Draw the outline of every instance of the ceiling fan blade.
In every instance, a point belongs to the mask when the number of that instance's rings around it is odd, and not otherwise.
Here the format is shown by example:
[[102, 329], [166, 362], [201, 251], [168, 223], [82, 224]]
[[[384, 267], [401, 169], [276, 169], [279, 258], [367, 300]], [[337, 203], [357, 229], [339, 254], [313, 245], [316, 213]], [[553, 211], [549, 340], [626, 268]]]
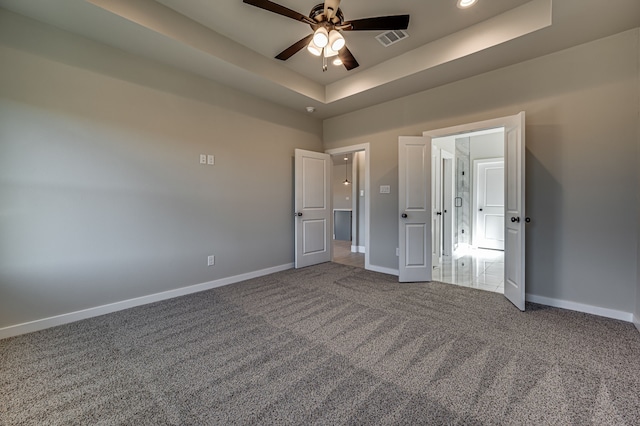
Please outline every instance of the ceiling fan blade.
[[378, 30], [382, 31], [387, 30], [403, 30], [408, 28], [410, 17], [410, 15], [396, 15], [394, 16], [384, 16], [371, 18], [367, 18], [344, 22], [339, 28], [345, 31], [363, 31]]
[[317, 23], [310, 18], [297, 12], [275, 3], [268, 0], [243, 0], [244, 3], [249, 4], [268, 11], [300, 21], [309, 24], [315, 24]]
[[338, 53], [340, 59], [347, 70], [351, 70], [358, 67], [360, 65], [359, 64], [353, 55], [345, 45]]
[[292, 45], [276, 56], [276, 59], [282, 60], [284, 61], [288, 59], [299, 51], [301, 50], [309, 44], [313, 37], [313, 34], [312, 34], [300, 40]]

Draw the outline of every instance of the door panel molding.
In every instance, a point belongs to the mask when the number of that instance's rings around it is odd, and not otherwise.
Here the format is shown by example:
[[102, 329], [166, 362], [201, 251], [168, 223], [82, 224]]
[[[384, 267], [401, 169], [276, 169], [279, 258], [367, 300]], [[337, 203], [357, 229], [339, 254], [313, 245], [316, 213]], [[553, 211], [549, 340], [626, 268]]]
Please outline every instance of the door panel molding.
[[432, 264], [431, 181], [431, 170], [432, 162], [430, 137], [410, 137], [400, 136], [398, 143], [399, 203], [398, 207], [399, 253], [399, 282], [413, 282], [430, 281], [432, 277]]
[[330, 261], [331, 257], [331, 244], [332, 214], [330, 197], [331, 167], [330, 156], [324, 153], [295, 149], [295, 209], [294, 213], [295, 227], [295, 267], [300, 268]]
[[[486, 248], [491, 249], [504, 250], [504, 211], [505, 207], [504, 196], [504, 157], [499, 158], [475, 159], [473, 166], [474, 173], [473, 186], [473, 246], [479, 248]], [[499, 192], [496, 198], [489, 194], [489, 197], [495, 198], [492, 200], [488, 199], [487, 187], [490, 182], [487, 179], [492, 172], [498, 172], [499, 176], [493, 176], [499, 185], [497, 189]], [[487, 236], [487, 224], [492, 225], [499, 225], [499, 229], [490, 228], [494, 238]]]

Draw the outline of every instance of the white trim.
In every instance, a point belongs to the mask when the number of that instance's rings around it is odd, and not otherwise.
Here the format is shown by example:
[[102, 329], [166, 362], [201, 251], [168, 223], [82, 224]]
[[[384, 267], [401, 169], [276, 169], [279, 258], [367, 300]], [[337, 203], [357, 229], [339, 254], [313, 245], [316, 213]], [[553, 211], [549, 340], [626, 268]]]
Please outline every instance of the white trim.
[[638, 330], [639, 332], [640, 330], [640, 317], [636, 315], [634, 315], [634, 319], [633, 320], [634, 324]]
[[429, 136], [433, 138], [456, 135], [457, 136], [467, 135], [472, 136], [480, 132], [497, 130], [499, 128], [506, 128], [509, 124], [509, 120], [515, 116], [511, 115], [477, 122], [458, 125], [445, 128], [436, 129], [425, 131], [423, 132], [423, 136]]
[[375, 265], [370, 265], [367, 269], [372, 271], [386, 274], [390, 275], [399, 276], [399, 270], [395, 269], [388, 268]]
[[187, 295], [255, 278], [294, 268], [294, 263], [282, 265], [198, 284], [126, 300], [104, 305], [68, 313], [5, 327], [0, 329], [0, 339], [8, 338], [49, 328], [56, 326], [115, 312], [134, 307]]
[[571, 310], [614, 319], [620, 320], [632, 323], [634, 315], [632, 313], [584, 304], [559, 299], [551, 298], [529, 294], [526, 294], [526, 301], [559, 308]]
[[331, 155], [343, 154], [362, 151], [365, 151], [365, 252], [365, 270], [374, 270], [370, 262], [370, 234], [371, 216], [370, 212], [371, 202], [371, 158], [370, 143], [364, 143], [362, 144], [354, 145], [338, 148], [326, 150], [325, 153]]
[[356, 253], [366, 253], [366, 248], [363, 246], [358, 246], [352, 245], [351, 248], [351, 252]]

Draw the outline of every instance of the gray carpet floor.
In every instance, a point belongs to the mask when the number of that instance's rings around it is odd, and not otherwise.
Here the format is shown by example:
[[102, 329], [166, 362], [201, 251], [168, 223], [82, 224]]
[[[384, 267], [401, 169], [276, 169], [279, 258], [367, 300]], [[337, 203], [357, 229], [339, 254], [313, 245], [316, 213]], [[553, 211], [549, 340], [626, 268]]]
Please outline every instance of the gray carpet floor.
[[213, 290], [140, 307], [0, 341], [0, 424], [134, 424], [138, 425], [191, 424], [566, 424], [640, 425], [640, 334], [628, 323], [528, 303], [526, 313], [519, 312], [502, 295], [440, 283], [398, 284], [397, 278], [343, 265], [329, 263], [299, 270], [291, 270]]

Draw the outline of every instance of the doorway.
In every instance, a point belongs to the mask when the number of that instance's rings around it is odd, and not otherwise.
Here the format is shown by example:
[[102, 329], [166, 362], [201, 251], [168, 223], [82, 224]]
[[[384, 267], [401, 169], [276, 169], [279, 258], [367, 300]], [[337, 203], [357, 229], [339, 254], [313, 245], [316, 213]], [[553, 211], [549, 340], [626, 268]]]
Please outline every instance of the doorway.
[[369, 143], [325, 151], [331, 156], [332, 169], [331, 192], [333, 214], [332, 221], [332, 261], [346, 265], [360, 267], [366, 269], [370, 269], [369, 256], [370, 252], [369, 247], [370, 199], [369, 195], [370, 181], [370, 168]]
[[362, 162], [364, 158], [362, 151], [352, 153], [336, 154], [331, 156], [332, 168], [332, 199], [333, 229], [332, 236], [333, 262], [356, 267], [364, 268], [365, 262], [364, 232], [359, 232], [363, 229], [364, 221], [364, 179]]
[[[457, 135], [464, 136], [482, 130], [504, 128], [504, 162], [504, 296], [520, 310], [525, 311], [525, 224], [531, 220], [525, 216], [525, 111], [517, 114], [483, 121], [423, 132], [423, 136], [402, 136], [398, 138], [399, 206], [399, 282], [431, 281], [433, 276], [432, 239], [433, 216], [438, 212], [432, 209], [432, 140], [439, 137]], [[471, 213], [466, 218], [471, 221]]]
[[497, 292], [504, 292], [504, 127], [451, 135], [432, 139], [432, 215], [433, 279], [443, 282]]

